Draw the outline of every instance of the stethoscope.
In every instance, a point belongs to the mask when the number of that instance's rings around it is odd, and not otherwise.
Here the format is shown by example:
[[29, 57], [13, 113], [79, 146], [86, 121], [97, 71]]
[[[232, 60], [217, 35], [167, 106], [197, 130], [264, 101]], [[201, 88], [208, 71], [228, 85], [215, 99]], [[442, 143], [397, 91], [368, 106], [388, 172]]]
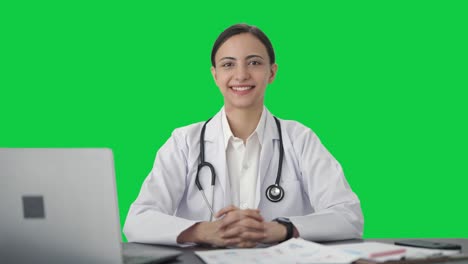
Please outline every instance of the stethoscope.
[[[204, 124], [201, 131], [200, 136], [200, 162], [198, 166], [195, 182], [199, 190], [200, 191], [207, 206], [211, 210], [210, 222], [215, 213], [212, 206], [214, 201], [214, 190], [216, 174], [213, 165], [210, 163], [205, 161], [204, 142], [205, 144], [204, 137], [207, 123], [213, 118], [209, 118]], [[274, 184], [270, 185], [266, 190], [265, 194], [268, 200], [272, 202], [278, 202], [282, 200], [284, 196], [284, 189], [280, 185], [281, 174], [283, 158], [284, 153], [282, 135], [280, 121], [274, 116], [275, 123], [276, 123], [279, 135], [279, 146], [280, 144], [279, 162], [276, 180]], [[199, 180], [199, 173], [203, 167], [208, 167], [210, 171], [211, 175], [211, 203], [209, 203], [205, 195], [204, 190]]]

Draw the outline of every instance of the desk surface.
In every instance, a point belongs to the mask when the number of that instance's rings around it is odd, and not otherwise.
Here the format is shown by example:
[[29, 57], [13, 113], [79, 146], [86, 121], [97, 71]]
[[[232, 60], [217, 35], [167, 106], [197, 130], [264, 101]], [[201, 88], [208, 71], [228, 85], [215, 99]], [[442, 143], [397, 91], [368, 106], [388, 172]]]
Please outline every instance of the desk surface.
[[[204, 262], [195, 255], [194, 251], [207, 250], [213, 250], [210, 248], [196, 247], [182, 248], [166, 246], [159, 246], [157, 247], [161, 247], [174, 249], [174, 248], [183, 252], [183, 255], [180, 256], [177, 261], [169, 262], [167, 263], [184, 263], [203, 264]], [[468, 254], [468, 239], [422, 239], [424, 240], [442, 242], [453, 243], [462, 245], [462, 253]], [[402, 239], [367, 239], [364, 241], [373, 241], [392, 244], [398, 240], [404, 240]], [[342, 241], [322, 243], [323, 244], [332, 244], [353, 243], [359, 243], [365, 240], [348, 240], [346, 241]], [[411, 239], [409, 238], [403, 238], [406, 239]]]

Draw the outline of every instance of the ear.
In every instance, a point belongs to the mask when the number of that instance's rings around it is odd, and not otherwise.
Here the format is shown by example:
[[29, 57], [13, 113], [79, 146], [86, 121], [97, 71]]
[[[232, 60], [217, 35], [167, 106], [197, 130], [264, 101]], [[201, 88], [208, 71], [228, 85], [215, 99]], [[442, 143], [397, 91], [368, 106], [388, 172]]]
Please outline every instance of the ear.
[[211, 66], [210, 71], [211, 69], [211, 73], [216, 84], [217, 79], [216, 72], [216, 68], [213, 66]]
[[274, 80], [275, 79], [278, 67], [279, 66], [275, 63], [270, 66], [270, 76], [268, 80], [268, 83], [271, 84]]

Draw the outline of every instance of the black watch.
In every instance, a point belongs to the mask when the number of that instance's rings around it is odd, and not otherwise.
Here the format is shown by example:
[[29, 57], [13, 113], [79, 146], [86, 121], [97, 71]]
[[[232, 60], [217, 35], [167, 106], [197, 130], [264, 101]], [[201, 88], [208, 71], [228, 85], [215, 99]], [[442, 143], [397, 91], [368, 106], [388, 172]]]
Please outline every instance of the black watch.
[[291, 239], [293, 236], [293, 232], [294, 226], [292, 222], [287, 218], [283, 217], [279, 217], [272, 220], [286, 227], [287, 232], [286, 237], [282, 242]]

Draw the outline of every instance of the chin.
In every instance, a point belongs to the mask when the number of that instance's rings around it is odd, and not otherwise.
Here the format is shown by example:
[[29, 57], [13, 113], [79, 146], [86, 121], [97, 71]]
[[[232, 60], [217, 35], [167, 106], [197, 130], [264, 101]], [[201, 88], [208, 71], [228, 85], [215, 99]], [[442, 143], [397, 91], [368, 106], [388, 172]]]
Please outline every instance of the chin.
[[225, 102], [225, 106], [231, 109], [245, 110], [254, 109], [259, 107], [263, 107], [263, 103], [259, 104], [258, 102], [242, 102], [236, 101], [238, 102]]

